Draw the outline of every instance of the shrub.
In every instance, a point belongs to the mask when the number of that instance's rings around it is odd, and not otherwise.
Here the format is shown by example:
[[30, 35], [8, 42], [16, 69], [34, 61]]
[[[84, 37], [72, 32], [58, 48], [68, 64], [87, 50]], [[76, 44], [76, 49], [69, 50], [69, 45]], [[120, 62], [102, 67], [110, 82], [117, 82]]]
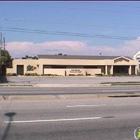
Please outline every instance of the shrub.
[[36, 73], [25, 73], [25, 76], [38, 76], [38, 74]]
[[42, 76], [59, 76], [61, 75], [53, 74], [42, 74]]
[[129, 76], [129, 74], [127, 73], [115, 73], [111, 76]]
[[29, 65], [27, 67], [27, 71], [33, 71], [37, 68], [36, 67]]
[[86, 76], [91, 76], [91, 74], [86, 73]]
[[74, 74], [69, 74], [69, 76], [77, 76]]
[[8, 73], [5, 75], [10, 76], [17, 76], [17, 74], [15, 73]]
[[102, 72], [101, 74], [94, 74], [97, 76], [103, 76]]
[[79, 74], [76, 76], [83, 76], [83, 74]]

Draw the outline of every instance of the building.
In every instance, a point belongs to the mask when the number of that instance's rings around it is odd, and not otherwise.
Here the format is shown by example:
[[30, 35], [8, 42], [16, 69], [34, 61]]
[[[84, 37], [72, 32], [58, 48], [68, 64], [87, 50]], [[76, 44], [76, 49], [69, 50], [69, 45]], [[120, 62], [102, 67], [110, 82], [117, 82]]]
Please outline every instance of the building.
[[139, 71], [139, 65], [138, 61], [126, 56], [92, 56], [72, 55], [37, 55], [37, 59], [14, 59], [13, 62], [13, 67], [8, 69], [7, 70], [7, 74], [10, 73], [14, 73], [18, 75], [32, 74], [43, 75], [61, 75], [59, 76], [81, 75], [85, 76], [86, 75], [111, 75], [118, 74], [133, 75], [137, 75]]
[[140, 65], [140, 51], [138, 51], [133, 57], [134, 60], [138, 60]]
[[133, 59], [138, 61], [139, 63], [139, 70], [140, 68], [140, 51], [138, 51], [138, 52], [134, 54]]

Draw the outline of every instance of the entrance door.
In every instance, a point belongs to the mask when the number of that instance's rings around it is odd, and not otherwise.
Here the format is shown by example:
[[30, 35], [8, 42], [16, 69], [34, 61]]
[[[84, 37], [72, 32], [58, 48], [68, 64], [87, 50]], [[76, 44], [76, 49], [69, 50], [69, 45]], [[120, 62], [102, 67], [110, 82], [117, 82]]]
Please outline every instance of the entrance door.
[[24, 65], [17, 65], [17, 75], [24, 75]]

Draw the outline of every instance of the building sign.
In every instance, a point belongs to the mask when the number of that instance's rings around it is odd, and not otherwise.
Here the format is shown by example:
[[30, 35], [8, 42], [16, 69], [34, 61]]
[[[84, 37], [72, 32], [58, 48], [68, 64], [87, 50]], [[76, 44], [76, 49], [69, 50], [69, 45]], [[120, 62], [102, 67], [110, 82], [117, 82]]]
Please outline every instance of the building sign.
[[134, 133], [134, 137], [136, 140], [140, 140], [140, 127], [139, 127], [135, 129]]
[[70, 73], [78, 73], [78, 74], [83, 72], [79, 69], [73, 69], [68, 72]]
[[83, 69], [66, 69], [66, 75], [85, 75], [85, 70]]

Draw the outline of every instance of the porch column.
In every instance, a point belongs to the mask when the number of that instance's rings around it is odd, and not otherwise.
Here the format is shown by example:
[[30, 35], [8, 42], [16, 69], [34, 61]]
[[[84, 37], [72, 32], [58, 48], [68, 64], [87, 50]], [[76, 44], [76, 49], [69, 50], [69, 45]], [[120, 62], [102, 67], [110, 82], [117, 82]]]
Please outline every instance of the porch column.
[[135, 75], [139, 74], [137, 72], [137, 66], [135, 66]]
[[41, 63], [39, 66], [39, 74], [42, 75], [43, 73], [43, 65]]
[[17, 65], [14, 64], [13, 67], [14, 71], [13, 69], [13, 73], [17, 74]]
[[107, 65], [105, 65], [105, 75], [108, 75], [108, 72]]
[[131, 75], [132, 73], [132, 66], [130, 65], [129, 67], [128, 74]]
[[24, 67], [24, 76], [26, 72], [27, 74], [27, 65], [23, 65]]
[[113, 65], [111, 65], [110, 74], [111, 75], [113, 75]]

